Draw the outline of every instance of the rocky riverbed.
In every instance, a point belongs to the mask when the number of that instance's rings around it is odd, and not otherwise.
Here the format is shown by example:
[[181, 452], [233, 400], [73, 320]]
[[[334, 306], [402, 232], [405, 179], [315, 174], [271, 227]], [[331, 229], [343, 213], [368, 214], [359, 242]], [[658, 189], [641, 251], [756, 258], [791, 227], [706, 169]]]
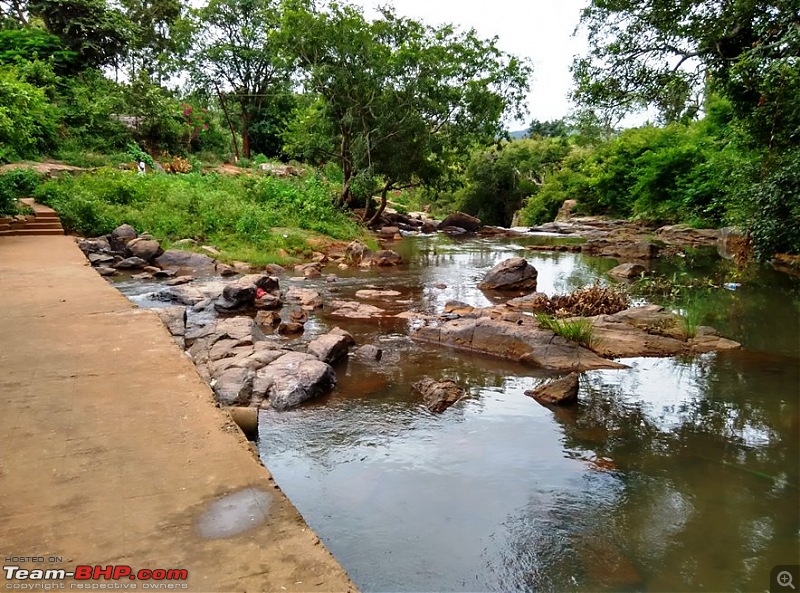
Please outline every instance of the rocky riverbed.
[[[273, 264], [265, 273], [241, 274], [249, 268], [220, 264], [207, 254], [169, 250], [165, 252], [151, 236], [139, 236], [133, 228], [125, 224], [106, 237], [85, 240], [80, 243], [90, 263], [104, 276], [127, 269], [139, 281], [159, 281], [151, 298], [170, 304], [157, 310], [178, 345], [192, 358], [201, 376], [210, 383], [220, 406], [290, 409], [329, 393], [337, 384], [335, 365], [352, 355], [378, 361], [382, 351], [373, 344], [359, 344], [352, 334], [338, 327], [307, 340], [297, 341], [310, 318], [323, 308], [332, 318], [378, 322], [388, 318], [402, 320], [413, 340], [505, 358], [532, 367], [560, 373], [626, 367], [613, 359], [643, 356], [671, 356], [739, 348], [739, 343], [720, 337], [712, 327], [682, 328], [679, 317], [655, 305], [613, 309], [610, 314], [583, 315], [572, 319], [563, 314], [565, 324], [580, 319], [591, 326], [592, 339], [584, 345], [559, 335], [534, 315], [542, 293], [536, 293], [538, 270], [522, 257], [507, 258], [489, 270], [476, 287], [500, 303], [485, 308], [457, 302], [447, 303], [442, 311], [424, 312], [411, 308], [398, 312], [386, 306], [387, 301], [404, 302], [399, 291], [377, 287], [355, 291], [354, 299], [326, 298], [315, 288], [300, 287], [300, 283], [325, 276], [326, 283], [335, 284], [338, 279], [333, 270], [402, 266], [402, 256], [391, 250], [373, 252], [357, 240], [335, 255], [319, 254], [312, 263], [296, 265], [291, 272]], [[447, 389], [428, 389], [420, 393], [445, 392], [443, 398], [424, 397], [429, 408], [440, 412], [459, 399], [446, 394]], [[441, 228], [445, 234], [454, 227], [452, 221]]]

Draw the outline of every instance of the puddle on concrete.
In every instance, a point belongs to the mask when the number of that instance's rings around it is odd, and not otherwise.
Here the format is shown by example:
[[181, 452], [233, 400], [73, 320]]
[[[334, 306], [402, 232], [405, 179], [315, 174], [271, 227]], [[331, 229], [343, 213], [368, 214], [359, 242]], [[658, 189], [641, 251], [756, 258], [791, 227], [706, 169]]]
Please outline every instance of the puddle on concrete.
[[224, 496], [213, 502], [197, 521], [196, 529], [200, 536], [209, 539], [221, 539], [234, 536], [259, 526], [267, 519], [271, 504], [271, 497], [268, 492], [255, 488], [247, 488]]

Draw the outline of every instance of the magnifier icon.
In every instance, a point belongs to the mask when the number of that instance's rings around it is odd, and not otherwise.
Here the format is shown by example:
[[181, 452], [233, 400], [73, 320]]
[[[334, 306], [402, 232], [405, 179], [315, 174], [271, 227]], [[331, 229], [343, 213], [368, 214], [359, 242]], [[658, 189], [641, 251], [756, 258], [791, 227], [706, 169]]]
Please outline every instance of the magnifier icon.
[[782, 571], [778, 573], [776, 580], [778, 584], [782, 587], [789, 587], [793, 590], [796, 590], [796, 588], [793, 584], [793, 575], [788, 571]]

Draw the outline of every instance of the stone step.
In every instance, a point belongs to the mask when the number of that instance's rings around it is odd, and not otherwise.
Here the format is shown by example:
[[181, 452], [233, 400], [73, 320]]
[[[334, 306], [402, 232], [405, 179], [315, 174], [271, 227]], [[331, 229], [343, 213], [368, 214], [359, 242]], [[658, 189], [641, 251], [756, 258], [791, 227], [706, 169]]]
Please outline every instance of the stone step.
[[25, 236], [48, 235], [65, 235], [63, 229], [53, 229], [31, 228], [24, 229], [20, 229], [0, 230], [0, 236]]
[[53, 222], [31, 222], [11, 224], [10, 223], [9, 228], [13, 230], [32, 229], [56, 229], [63, 230], [63, 228], [59, 221], [55, 221]]
[[59, 217], [57, 213], [55, 212], [36, 212], [35, 215], [36, 219], [58, 219]]

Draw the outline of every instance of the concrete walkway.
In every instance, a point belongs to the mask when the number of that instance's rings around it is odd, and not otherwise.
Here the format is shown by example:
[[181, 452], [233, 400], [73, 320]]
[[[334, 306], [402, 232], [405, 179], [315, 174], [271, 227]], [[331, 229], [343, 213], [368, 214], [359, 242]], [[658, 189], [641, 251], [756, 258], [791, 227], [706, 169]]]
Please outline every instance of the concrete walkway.
[[[138, 309], [92, 270], [70, 236], [0, 237], [0, 552], [5, 564], [27, 569], [74, 569], [76, 565], [129, 565], [134, 569], [187, 569], [189, 591], [354, 591], [354, 586], [256, 459], [248, 443], [214, 404], [210, 390], [152, 312]], [[145, 589], [143, 580], [100, 581], [104, 584]], [[3, 590], [8, 590], [5, 571], [0, 576]], [[66, 590], [83, 582], [66, 580]], [[44, 557], [44, 561], [25, 561], [25, 557]], [[10, 581], [30, 587], [35, 581]]]

